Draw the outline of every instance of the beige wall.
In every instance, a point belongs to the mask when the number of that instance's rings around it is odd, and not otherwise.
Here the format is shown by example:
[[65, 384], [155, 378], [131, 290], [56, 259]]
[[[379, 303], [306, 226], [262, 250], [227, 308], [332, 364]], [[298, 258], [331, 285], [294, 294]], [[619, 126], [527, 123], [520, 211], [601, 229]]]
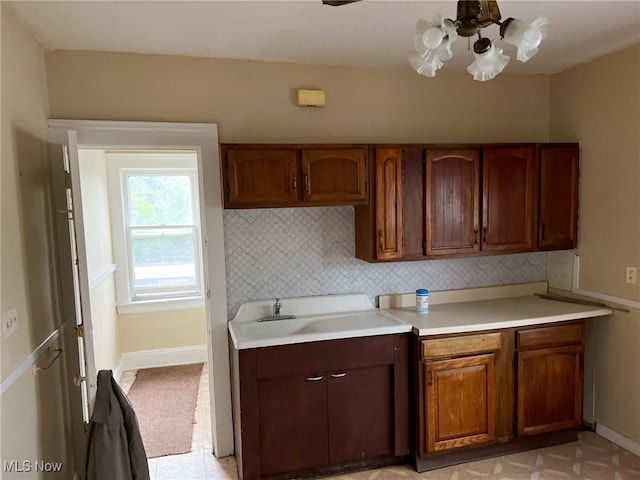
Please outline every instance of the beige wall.
[[207, 344], [207, 335], [205, 311], [204, 308], [187, 310], [154, 312], [139, 314], [120, 314], [120, 342], [122, 353], [158, 349], [205, 345]]
[[578, 245], [577, 253], [580, 257], [580, 288], [640, 301], [640, 284], [628, 286], [625, 282], [625, 265], [640, 265], [640, 46], [635, 46], [555, 75], [551, 78], [550, 141], [579, 141], [581, 145], [580, 199]]
[[[184, 57], [69, 51], [51, 51], [46, 56], [51, 115], [57, 118], [194, 122], [217, 122], [221, 142], [406, 142], [547, 141], [548, 132], [549, 78], [545, 76], [503, 74], [490, 82], [472, 82], [466, 72], [441, 71], [433, 80], [423, 77], [409, 69], [385, 69], [319, 66]], [[294, 97], [296, 88], [323, 88], [326, 92], [326, 107], [320, 109], [295, 107]]]
[[[624, 277], [625, 265], [640, 265], [640, 46], [636, 45], [558, 74], [551, 77], [550, 141], [579, 141], [581, 145], [581, 170], [578, 251], [580, 258], [579, 288], [636, 301], [640, 300], [640, 285], [626, 285]], [[640, 437], [640, 309], [631, 307], [631, 313], [616, 312], [613, 317], [589, 322], [587, 332], [590, 361], [585, 375], [595, 378], [595, 393], [594, 419], [638, 443]]]
[[[46, 143], [48, 135], [48, 103], [43, 49], [2, 3], [1, 10], [1, 121], [1, 308], [17, 307], [19, 318], [19, 330], [8, 339], [0, 338], [2, 364], [1, 374], [3, 383], [60, 324], [55, 247], [53, 229], [54, 220], [51, 205], [50, 173]], [[64, 377], [63, 362], [60, 358], [47, 370], [40, 371], [35, 377], [29, 368], [2, 393], [0, 421], [1, 438], [0, 455], [2, 460], [64, 462], [63, 474], [46, 474], [46, 478], [69, 478], [72, 471], [64, 407]], [[26, 478], [25, 473], [4, 473], [3, 478]], [[49, 360], [45, 354], [35, 360], [38, 366], [46, 366]], [[32, 472], [28, 478], [42, 478], [45, 474]], [[60, 348], [59, 339], [49, 343], [54, 348]]]

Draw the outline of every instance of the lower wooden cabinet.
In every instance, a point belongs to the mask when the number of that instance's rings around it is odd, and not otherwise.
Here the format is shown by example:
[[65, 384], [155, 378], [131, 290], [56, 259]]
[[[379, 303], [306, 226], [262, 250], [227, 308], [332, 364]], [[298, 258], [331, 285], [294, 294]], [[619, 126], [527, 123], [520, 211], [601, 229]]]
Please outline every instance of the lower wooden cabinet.
[[535, 335], [533, 342], [526, 340], [519, 345], [517, 355], [517, 433], [520, 437], [566, 429], [579, 427], [582, 423], [583, 385], [583, 324], [536, 329], [517, 333], [520, 335], [529, 333]]
[[434, 452], [463, 446], [487, 443], [495, 439], [495, 389], [494, 354], [490, 354], [428, 362], [424, 365], [424, 378], [427, 415], [427, 452]]
[[258, 405], [259, 417], [260, 471], [264, 475], [284, 472], [290, 470], [301, 470], [313, 468], [327, 464], [328, 454], [327, 438], [328, 434], [327, 412], [328, 408], [326, 399], [327, 389], [327, 380], [325, 375], [265, 378], [258, 381]]
[[234, 422], [236, 426], [236, 456], [240, 477], [244, 480], [252, 480], [275, 475], [285, 475], [308, 472], [336, 471], [346, 465], [384, 464], [409, 453], [409, 433], [408, 334], [336, 340], [234, 351], [233, 365], [234, 389]]
[[340, 465], [388, 455], [394, 451], [393, 439], [394, 421], [393, 371], [389, 365], [370, 367], [329, 373], [328, 389], [329, 465]]
[[418, 472], [452, 464], [522, 449], [528, 440], [536, 448], [548, 443], [575, 440], [577, 429], [582, 423], [583, 379], [584, 320], [563, 323], [469, 334], [426, 337], [414, 337], [414, 362], [418, 362], [413, 381], [418, 387], [415, 395], [414, 460]]

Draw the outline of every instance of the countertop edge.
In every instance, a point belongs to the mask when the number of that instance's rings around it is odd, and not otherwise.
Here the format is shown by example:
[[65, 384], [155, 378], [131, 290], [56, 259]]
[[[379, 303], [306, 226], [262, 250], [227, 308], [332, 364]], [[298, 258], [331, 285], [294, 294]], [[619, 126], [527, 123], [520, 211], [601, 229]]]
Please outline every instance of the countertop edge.
[[231, 329], [229, 329], [235, 348], [239, 350], [297, 344], [321, 341], [335, 340], [364, 337], [408, 333], [412, 333], [412, 325], [407, 323], [402, 325], [398, 325], [368, 329], [351, 330], [339, 332], [313, 333], [312, 334], [292, 335], [284, 337], [238, 342], [235, 337]]
[[598, 317], [613, 314], [612, 310], [608, 308], [602, 308], [586, 312], [565, 314], [504, 321], [488, 323], [481, 323], [470, 325], [454, 325], [443, 327], [432, 327], [420, 328], [413, 325], [412, 332], [419, 336], [424, 336], [473, 332], [494, 330], [530, 326], [563, 322], [574, 320]]

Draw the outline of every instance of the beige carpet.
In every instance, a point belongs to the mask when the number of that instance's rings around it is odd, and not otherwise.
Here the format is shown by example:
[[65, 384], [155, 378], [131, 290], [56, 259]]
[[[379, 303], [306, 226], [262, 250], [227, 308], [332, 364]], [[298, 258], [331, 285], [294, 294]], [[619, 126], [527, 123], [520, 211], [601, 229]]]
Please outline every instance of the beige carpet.
[[185, 365], [137, 370], [136, 377], [127, 395], [133, 405], [139, 424], [144, 445], [148, 458], [186, 453], [191, 451], [194, 419], [198, 390], [203, 364]]

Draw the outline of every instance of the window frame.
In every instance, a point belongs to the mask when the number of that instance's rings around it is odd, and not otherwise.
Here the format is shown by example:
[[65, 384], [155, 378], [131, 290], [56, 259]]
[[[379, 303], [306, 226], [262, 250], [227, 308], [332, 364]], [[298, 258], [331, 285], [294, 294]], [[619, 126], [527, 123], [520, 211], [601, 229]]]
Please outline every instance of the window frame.
[[[200, 207], [201, 199], [198, 172], [198, 151], [129, 151], [107, 150], [105, 153], [107, 161], [107, 176], [111, 216], [114, 256], [116, 267], [116, 288], [117, 308], [119, 313], [142, 313], [151, 311], [174, 310], [204, 307], [205, 289], [203, 271], [203, 252]], [[195, 289], [189, 289], [175, 295], [162, 294], [161, 289], [156, 289], [147, 295], [135, 294], [140, 290], [134, 286], [133, 237], [130, 233], [131, 229], [163, 228], [160, 226], [131, 226], [129, 216], [129, 193], [128, 178], [133, 175], [185, 175], [190, 177], [191, 214], [193, 223], [186, 226], [166, 226], [180, 228], [193, 228], [192, 235], [194, 245]]]

